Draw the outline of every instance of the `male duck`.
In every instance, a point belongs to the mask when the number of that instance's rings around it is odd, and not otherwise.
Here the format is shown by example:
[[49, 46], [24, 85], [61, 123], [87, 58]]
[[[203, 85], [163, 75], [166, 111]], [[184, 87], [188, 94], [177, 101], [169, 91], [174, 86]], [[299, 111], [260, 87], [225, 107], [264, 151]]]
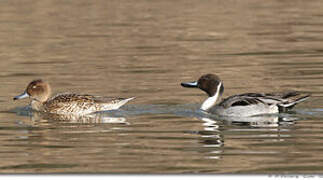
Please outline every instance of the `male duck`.
[[209, 98], [204, 101], [200, 109], [211, 113], [216, 114], [223, 116], [237, 116], [244, 117], [265, 114], [284, 112], [292, 108], [297, 104], [307, 99], [311, 95], [294, 91], [290, 91], [273, 93], [248, 93], [230, 96], [222, 100], [220, 103], [216, 104], [216, 101], [220, 98], [223, 93], [224, 89], [223, 83], [217, 75], [211, 74], [207, 74], [200, 77], [198, 81], [181, 83], [182, 87], [191, 87], [198, 88], [204, 91], [208, 94]]
[[13, 98], [15, 100], [26, 98], [28, 97], [31, 98], [31, 108], [37, 111], [53, 113], [60, 114], [87, 114], [95, 112], [100, 111], [112, 110], [117, 109], [131, 100], [135, 97], [129, 98], [118, 98], [98, 96], [88, 95], [83, 95], [67, 93], [59, 94], [51, 98], [50, 99], [51, 89], [48, 83], [40, 79], [39, 80], [35, 80], [29, 83], [24, 93]]

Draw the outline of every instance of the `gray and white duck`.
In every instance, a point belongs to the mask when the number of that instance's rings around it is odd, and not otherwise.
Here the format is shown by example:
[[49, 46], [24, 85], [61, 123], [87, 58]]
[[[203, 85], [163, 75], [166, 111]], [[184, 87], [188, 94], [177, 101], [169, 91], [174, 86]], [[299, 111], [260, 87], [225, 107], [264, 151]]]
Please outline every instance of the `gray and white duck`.
[[190, 82], [184, 82], [180, 84], [184, 87], [191, 88], [198, 88], [202, 90], [207, 93], [209, 97], [204, 101], [200, 108], [201, 110], [212, 114], [216, 114], [222, 116], [231, 116], [246, 117], [259, 115], [264, 114], [271, 114], [285, 112], [293, 108], [297, 104], [309, 98], [311, 94], [294, 91], [289, 91], [269, 93], [247, 93], [236, 95], [230, 96], [224, 99], [218, 103], [217, 102], [221, 97], [224, 91], [224, 87], [222, 82], [218, 76], [214, 74], [205, 74], [198, 79], [198, 81]]

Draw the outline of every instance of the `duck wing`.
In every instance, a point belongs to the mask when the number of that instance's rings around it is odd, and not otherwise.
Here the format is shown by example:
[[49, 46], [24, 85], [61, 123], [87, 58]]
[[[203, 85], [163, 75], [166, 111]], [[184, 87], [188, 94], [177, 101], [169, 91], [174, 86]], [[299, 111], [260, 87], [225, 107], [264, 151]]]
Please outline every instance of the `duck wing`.
[[83, 95], [68, 93], [61, 93], [63, 94], [58, 94], [50, 99], [46, 102], [44, 104], [44, 110], [47, 112], [60, 114], [73, 113], [77, 113], [81, 112], [81, 114], [90, 112], [95, 111], [96, 107], [95, 106], [95, 102], [92, 95]]
[[279, 107], [280, 111], [285, 111], [292, 108], [297, 104], [307, 99], [310, 95], [311, 94], [294, 91], [283, 91], [285, 92], [265, 93], [246, 93], [229, 97], [223, 100], [220, 104], [221, 105], [225, 107], [239, 106], [243, 106], [255, 104], [264, 104], [269, 106], [272, 105], [276, 105]]
[[96, 96], [84, 94], [83, 95], [77, 94], [66, 93], [62, 94], [59, 94], [55, 96], [45, 103], [46, 111], [60, 114], [71, 113], [86, 114], [98, 111], [101, 111], [117, 109], [129, 101], [133, 99], [134, 98], [118, 98], [112, 97]]
[[245, 106], [258, 104], [262, 104], [262, 105], [266, 104], [264, 101], [259, 98], [260, 96], [261, 98], [261, 94], [253, 93], [247, 93], [245, 94], [241, 94], [228, 97], [224, 99], [220, 102], [219, 106], [226, 108], [237, 106]]
[[100, 111], [109, 110], [117, 109], [125, 104], [129, 101], [135, 98], [136, 97], [126, 98], [121, 98], [111, 97], [97, 96], [93, 96], [93, 99], [96, 104], [100, 104]]
[[[63, 103], [70, 103], [74, 102], [83, 103], [96, 103], [101, 104], [110, 103], [112, 104], [129, 99], [131, 98], [121, 98], [113, 97], [101, 96], [97, 96], [85, 94], [76, 94], [68, 93], [64, 93], [62, 94], [58, 94], [52, 98], [47, 102], [50, 102], [51, 104], [56, 103], [54, 104]], [[131, 99], [133, 99], [132, 97]]]
[[309, 93], [307, 93], [295, 91], [282, 91], [284, 92], [267, 93], [265, 97], [276, 99], [278, 100], [277, 103], [278, 106], [284, 111], [285, 111], [292, 108], [297, 104], [304, 101], [310, 97], [312, 95]]

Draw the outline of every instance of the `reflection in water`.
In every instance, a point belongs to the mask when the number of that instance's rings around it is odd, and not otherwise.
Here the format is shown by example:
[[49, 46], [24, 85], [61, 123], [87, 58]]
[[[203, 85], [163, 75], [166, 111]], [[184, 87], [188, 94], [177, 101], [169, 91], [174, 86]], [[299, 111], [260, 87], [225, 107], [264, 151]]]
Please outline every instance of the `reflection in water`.
[[[237, 134], [234, 139], [244, 139], [247, 137], [245, 133], [249, 131], [252, 132], [264, 132], [250, 136], [255, 139], [259, 138], [260, 139], [267, 138], [272, 139], [273, 142], [283, 142], [287, 138], [292, 138], [288, 135], [285, 135], [281, 132], [286, 132], [286, 128], [285, 130], [284, 127], [294, 124], [297, 118], [287, 114], [282, 115], [265, 115], [253, 117], [243, 117], [245, 118], [237, 117], [229, 117], [221, 118], [213, 116], [205, 117], [199, 117], [197, 118], [203, 121], [202, 125], [204, 130], [197, 133], [201, 135], [201, 142], [206, 150], [206, 159], [219, 159], [224, 154], [226, 154], [225, 149], [226, 144], [225, 142], [227, 138], [225, 134], [228, 132], [241, 132], [241, 135]], [[263, 153], [279, 153], [275, 151], [255, 152], [252, 150], [244, 150], [240, 149], [236, 153], [246, 154]], [[233, 129], [224, 129], [219, 127], [223, 124], [230, 125], [237, 126]], [[252, 127], [257, 129], [246, 129], [246, 127]]]
[[[10, 1], [0, 1], [0, 37], [1, 43], [0, 90], [0, 173], [78, 173], [248, 173], [322, 173], [323, 161], [322, 141], [323, 133], [322, 95], [323, 59], [322, 28], [323, 4], [320, 0], [304, 1], [259, 0], [233, 1], [158, 1], [140, 0], [107, 1], [103, 0], [91, 1], [82, 0], [72, 1], [31, 0], [31, 3], [17, 3]], [[220, 75], [225, 82], [225, 96], [247, 92], [258, 92], [279, 91], [288, 89], [313, 92], [313, 98], [295, 107], [296, 114], [290, 115], [301, 119], [289, 120], [270, 118], [254, 121], [237, 119], [227, 120], [218, 117], [199, 115], [195, 112], [201, 105], [186, 105], [190, 102], [201, 103], [205, 96], [197, 91], [184, 91], [178, 84], [198, 77], [203, 73], [215, 73]], [[43, 117], [28, 110], [5, 112], [25, 102], [12, 103], [11, 97], [20, 92], [26, 81], [42, 78], [54, 83], [56, 93], [67, 91], [126, 97], [130, 94], [137, 97], [136, 102], [124, 107], [125, 111], [113, 113], [104, 112], [104, 118], [96, 117]]]
[[224, 145], [224, 140], [219, 129], [219, 125], [217, 125], [217, 121], [206, 117], [201, 118], [201, 120], [204, 121], [203, 125], [204, 131], [200, 131], [199, 134], [201, 134], [201, 138], [204, 140], [200, 142], [203, 144], [203, 147], [209, 149], [209, 151], [207, 154], [206, 158], [209, 159], [218, 159], [220, 158], [223, 151], [221, 147]]
[[11, 111], [18, 113], [16, 114], [26, 116], [30, 116], [32, 121], [39, 122], [43, 120], [55, 121], [59, 122], [70, 123], [91, 124], [89, 123], [112, 123], [129, 124], [126, 120], [126, 118], [119, 115], [118, 116], [114, 116], [115, 113], [107, 111], [108, 112], [100, 112], [89, 114], [82, 115], [76, 114], [59, 114], [49, 113], [34, 111], [28, 106], [29, 107], [17, 108]]
[[227, 117], [225, 118], [229, 123], [234, 124], [247, 125], [253, 127], [278, 127], [280, 122], [279, 120], [280, 118], [276, 115], [261, 115], [263, 116], [245, 117]]
[[127, 122], [125, 117], [112, 117], [106, 114], [102, 113], [98, 113], [82, 115], [72, 114], [54, 114], [37, 112], [33, 112], [32, 115], [32, 120], [36, 120], [36, 121], [40, 119], [45, 119], [55, 121], [62, 121], [70, 123], [80, 123], [84, 124], [89, 123], [115, 123], [130, 124]]
[[265, 128], [274, 127], [285, 126], [294, 124], [296, 120], [300, 119], [299, 118], [290, 116], [285, 116], [271, 115], [261, 116], [245, 118], [233, 119], [228, 120], [229, 123], [236, 124], [247, 125], [253, 127], [261, 127]]
[[216, 121], [209, 118], [204, 117], [200, 119], [205, 122], [203, 124], [205, 130], [208, 131], [212, 131], [216, 132], [214, 131], [218, 132], [219, 125], [216, 124]]
[[220, 121], [218, 120], [224, 121], [228, 124], [232, 124], [249, 126], [254, 127], [277, 127], [280, 125], [293, 124], [295, 120], [296, 121], [300, 118], [291, 114], [284, 113], [276, 114], [266, 114], [254, 116], [247, 117], [229, 116], [220, 116], [202, 111], [198, 110], [197, 112], [194, 112], [201, 120], [205, 121], [205, 125], [211, 124], [213, 126], [209, 127], [212, 129], [216, 120]]
[[[43, 148], [56, 148], [56, 151], [68, 154], [68, 149], [74, 149], [78, 147], [87, 147], [80, 151], [81, 154], [93, 154], [92, 158], [101, 159], [100, 154], [94, 155], [97, 151], [106, 151], [105, 146], [110, 147], [106, 153], [106, 157], [115, 157], [115, 160], [110, 160], [104, 159], [104, 161], [118, 165], [118, 167], [124, 167], [126, 164], [118, 160], [127, 158], [144, 163], [149, 162], [159, 164], [163, 164], [164, 155], [171, 156], [175, 162], [179, 162], [188, 160], [197, 161], [201, 164], [208, 164], [210, 160], [213, 163], [225, 161], [231, 155], [258, 155], [279, 154], [280, 150], [272, 149], [271, 145], [267, 148], [257, 150], [252, 146], [244, 143], [254, 140], [255, 144], [261, 141], [268, 143], [275, 143], [284, 142], [293, 137], [289, 130], [297, 119], [297, 114], [288, 114], [264, 116], [244, 118], [227, 118], [219, 117], [202, 112], [198, 110], [199, 105], [185, 105], [165, 105], [161, 106], [147, 105], [132, 105], [120, 111], [105, 112], [94, 114], [90, 116], [64, 116], [53, 114], [47, 114], [31, 111], [27, 108], [17, 108], [13, 111], [24, 116], [31, 116], [31, 123], [26, 123], [33, 128], [29, 128], [16, 139], [27, 141], [28, 143], [24, 145], [28, 149], [31, 145], [34, 152], [30, 156], [36, 156], [37, 150], [35, 146], [35, 140], [37, 145]], [[79, 165], [68, 163], [67, 166], [74, 166], [78, 169]], [[126, 168], [127, 172], [135, 172], [133, 168]], [[183, 136], [182, 132], [190, 132], [188, 137]], [[90, 147], [87, 139], [91, 139], [91, 143], [95, 148]], [[191, 154], [184, 156], [178, 156], [184, 152]], [[160, 121], [166, 127], [159, 127]], [[166, 163], [168, 167], [170, 163]], [[194, 123], [190, 122], [192, 119]]]

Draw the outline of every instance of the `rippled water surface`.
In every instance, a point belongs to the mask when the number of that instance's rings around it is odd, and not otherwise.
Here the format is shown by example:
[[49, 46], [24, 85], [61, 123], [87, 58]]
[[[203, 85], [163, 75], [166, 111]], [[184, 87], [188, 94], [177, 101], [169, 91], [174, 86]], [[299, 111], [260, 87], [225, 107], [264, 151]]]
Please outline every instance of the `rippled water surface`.
[[[229, 1], [168, 0], [158, 1], [144, 0], [78, 1], [47, 0], [37, 1], [2, 0], [0, 4], [0, 149], [0, 173], [249, 173], [323, 173], [323, 42], [323, 1], [267, 1], [263, 0]], [[198, 111], [200, 104], [206, 97], [205, 93], [196, 89], [184, 89], [179, 82], [195, 80], [204, 73], [215, 73], [221, 77], [225, 87], [224, 96], [248, 92], [268, 92], [286, 90], [310, 91], [313, 95], [309, 100], [296, 106], [291, 113], [259, 118], [242, 118], [227, 119], [206, 115]], [[70, 117], [52, 116], [30, 111], [28, 100], [13, 102], [12, 97], [23, 92], [29, 81], [40, 78], [49, 81], [55, 94], [64, 91], [99, 95], [129, 97], [138, 97], [117, 111], [99, 113], [89, 117]]]

